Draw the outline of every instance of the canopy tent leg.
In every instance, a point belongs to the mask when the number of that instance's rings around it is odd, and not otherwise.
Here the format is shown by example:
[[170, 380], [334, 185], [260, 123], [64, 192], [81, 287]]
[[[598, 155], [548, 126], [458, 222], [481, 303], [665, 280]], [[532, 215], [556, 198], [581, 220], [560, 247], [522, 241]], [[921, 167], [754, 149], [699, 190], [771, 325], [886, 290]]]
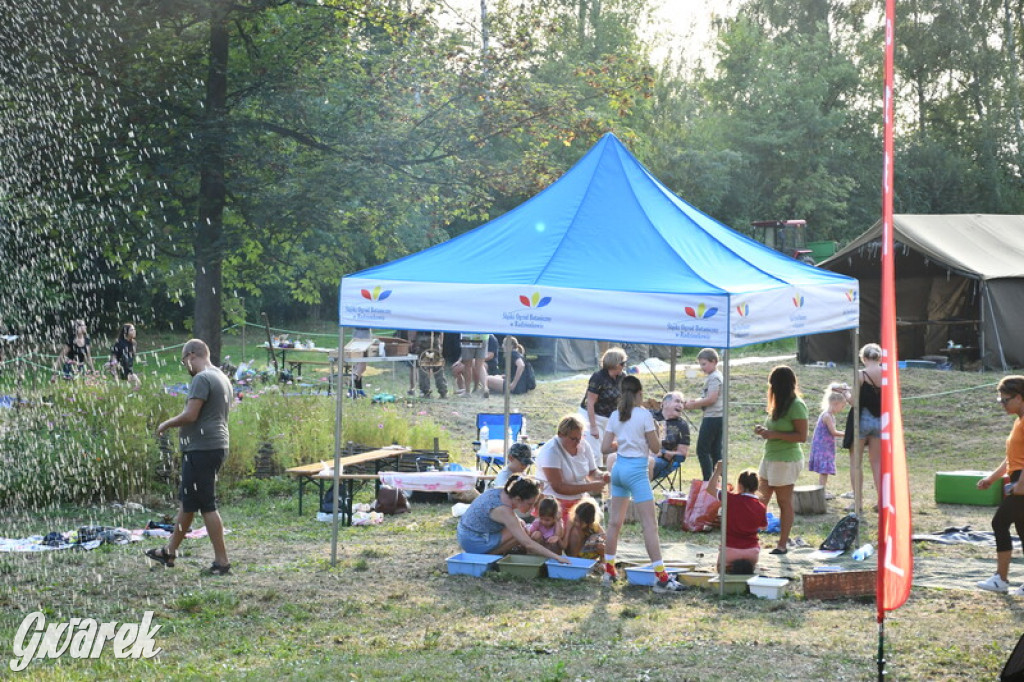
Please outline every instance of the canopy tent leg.
[[670, 346], [670, 367], [669, 388], [669, 392], [675, 391], [676, 381], [676, 364], [678, 352], [678, 347], [674, 346]]
[[[723, 419], [722, 430], [722, 474], [720, 488], [723, 492], [728, 490], [729, 430], [729, 401], [730, 357], [728, 349], [723, 349], [722, 356], [723, 377], [722, 388]], [[728, 519], [728, 494], [722, 494], [721, 499], [722, 517], [720, 531], [720, 545], [718, 565], [719, 585], [719, 596], [724, 596], [725, 592], [726, 557], [726, 543]]]
[[502, 343], [505, 353], [505, 378], [503, 384], [504, 420], [504, 432], [503, 436], [504, 446], [503, 455], [507, 466], [508, 460], [508, 453], [511, 445], [509, 437], [510, 423], [510, 381], [512, 377], [512, 364], [511, 360], [512, 356], [511, 350], [512, 346], [509, 335], [505, 335]]
[[340, 467], [344, 394], [343, 378], [344, 360], [344, 343], [345, 327], [339, 325], [338, 346], [338, 370], [336, 374], [337, 384], [335, 394], [336, 409], [334, 433], [334, 460], [332, 488], [333, 511], [332, 526], [331, 557], [331, 567], [335, 567], [337, 559], [337, 544], [339, 525], [339, 501]]

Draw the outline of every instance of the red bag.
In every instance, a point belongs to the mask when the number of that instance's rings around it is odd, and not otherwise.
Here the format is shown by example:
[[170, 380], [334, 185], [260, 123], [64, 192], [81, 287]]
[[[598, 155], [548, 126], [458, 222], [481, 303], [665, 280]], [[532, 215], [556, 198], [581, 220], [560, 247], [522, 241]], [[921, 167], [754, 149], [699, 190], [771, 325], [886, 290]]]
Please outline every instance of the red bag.
[[691, 532], [703, 532], [712, 530], [719, 526], [718, 513], [721, 506], [720, 501], [707, 492], [707, 482], [697, 479], [692, 480], [683, 521], [683, 530]]

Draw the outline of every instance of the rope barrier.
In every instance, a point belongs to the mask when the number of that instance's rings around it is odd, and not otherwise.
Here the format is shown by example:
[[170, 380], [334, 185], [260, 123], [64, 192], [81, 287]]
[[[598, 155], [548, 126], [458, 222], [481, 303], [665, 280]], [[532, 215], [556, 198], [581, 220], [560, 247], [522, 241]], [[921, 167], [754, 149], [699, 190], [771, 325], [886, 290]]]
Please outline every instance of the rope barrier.
[[[304, 336], [336, 337], [337, 333], [313, 332], [290, 330], [282, 328], [269, 327], [270, 331], [273, 332], [299, 335]], [[268, 328], [264, 325], [259, 323], [254, 323], [244, 322], [243, 325], [248, 326], [255, 327], [261, 330]]]

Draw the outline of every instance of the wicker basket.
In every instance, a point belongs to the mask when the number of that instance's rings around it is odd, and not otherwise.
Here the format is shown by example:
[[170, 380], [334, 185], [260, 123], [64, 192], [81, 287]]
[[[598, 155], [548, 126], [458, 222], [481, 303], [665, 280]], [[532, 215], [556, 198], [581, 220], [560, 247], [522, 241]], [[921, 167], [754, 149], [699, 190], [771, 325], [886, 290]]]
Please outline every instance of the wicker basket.
[[876, 592], [877, 570], [865, 570], [863, 571], [843, 571], [807, 574], [803, 575], [803, 591], [805, 599], [819, 599], [823, 600], [874, 596]]

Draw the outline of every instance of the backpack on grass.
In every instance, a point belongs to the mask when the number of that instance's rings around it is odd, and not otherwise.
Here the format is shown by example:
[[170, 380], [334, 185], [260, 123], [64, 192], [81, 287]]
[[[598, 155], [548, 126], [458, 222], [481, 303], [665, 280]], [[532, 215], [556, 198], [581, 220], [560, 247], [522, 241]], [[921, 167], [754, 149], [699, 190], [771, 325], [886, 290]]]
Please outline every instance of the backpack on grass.
[[825, 540], [818, 549], [830, 551], [845, 551], [856, 545], [859, 529], [859, 520], [856, 514], [851, 513], [840, 519], [833, 528]]
[[410, 511], [409, 501], [405, 491], [386, 485], [382, 485], [379, 489], [372, 510], [386, 515], [395, 515], [405, 513]]

